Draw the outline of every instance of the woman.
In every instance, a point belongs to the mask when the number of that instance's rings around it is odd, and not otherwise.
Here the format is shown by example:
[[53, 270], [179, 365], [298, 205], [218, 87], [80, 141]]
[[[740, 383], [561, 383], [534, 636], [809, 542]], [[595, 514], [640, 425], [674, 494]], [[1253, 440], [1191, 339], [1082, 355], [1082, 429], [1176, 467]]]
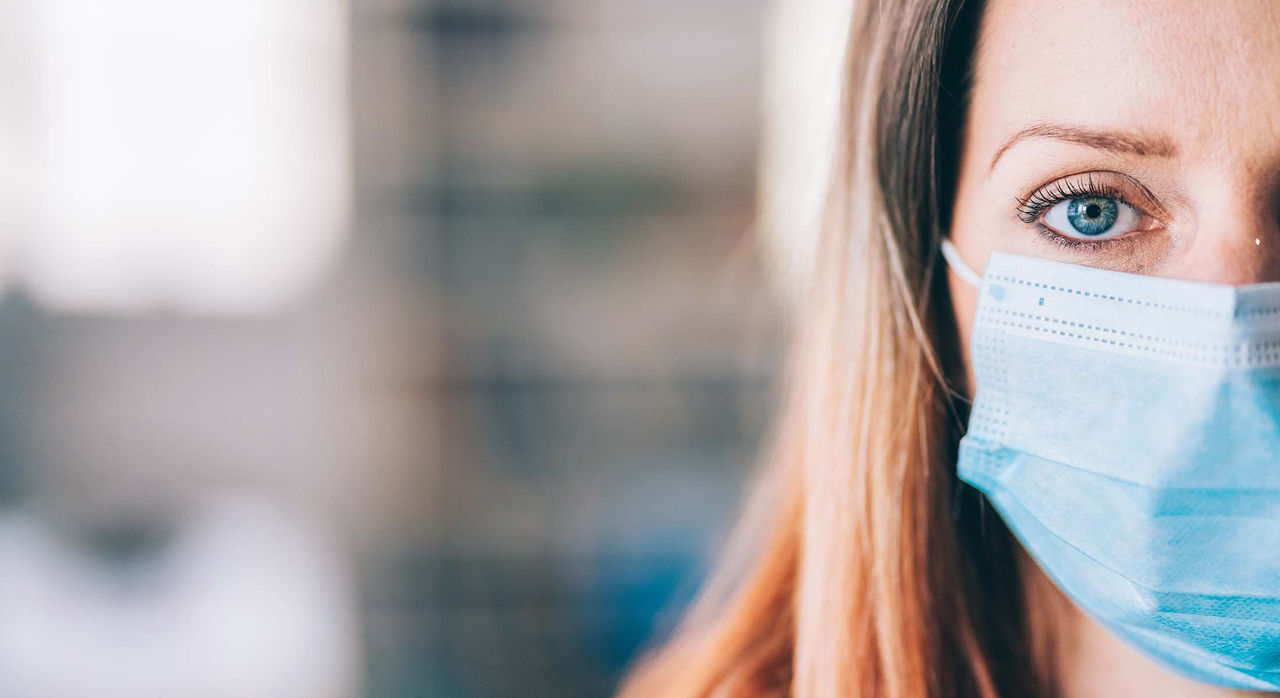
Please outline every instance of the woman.
[[1280, 4], [1264, 0], [1206, 3], [1165, 0], [988, 1], [880, 0], [855, 8], [838, 160], [817, 262], [800, 315], [772, 457], [729, 553], [673, 639], [638, 665], [622, 689], [625, 696], [1223, 696], [1280, 688], [1280, 506], [1273, 502], [1280, 454], [1275, 286], [1235, 288], [1280, 278]]

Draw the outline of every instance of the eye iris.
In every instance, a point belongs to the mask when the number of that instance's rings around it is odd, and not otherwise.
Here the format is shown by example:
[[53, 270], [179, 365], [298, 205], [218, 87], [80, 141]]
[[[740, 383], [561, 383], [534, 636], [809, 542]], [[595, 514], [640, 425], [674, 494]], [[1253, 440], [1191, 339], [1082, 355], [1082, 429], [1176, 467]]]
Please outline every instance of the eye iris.
[[1067, 218], [1076, 231], [1083, 235], [1094, 236], [1104, 234], [1113, 226], [1119, 214], [1119, 204], [1115, 199], [1104, 197], [1085, 197], [1071, 200], [1068, 205]]

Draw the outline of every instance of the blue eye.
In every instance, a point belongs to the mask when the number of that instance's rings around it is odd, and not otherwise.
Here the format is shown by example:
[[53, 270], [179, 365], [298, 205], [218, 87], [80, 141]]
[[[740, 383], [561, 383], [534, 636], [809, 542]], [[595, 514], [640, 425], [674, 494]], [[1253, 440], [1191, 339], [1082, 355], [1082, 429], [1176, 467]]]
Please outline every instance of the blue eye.
[[1045, 212], [1043, 221], [1045, 226], [1066, 237], [1077, 239], [1103, 239], [1115, 237], [1130, 232], [1138, 226], [1140, 216], [1133, 207], [1115, 198], [1099, 196], [1085, 196], [1060, 201]]
[[1085, 235], [1094, 236], [1103, 234], [1113, 226], [1119, 214], [1119, 204], [1113, 199], [1098, 197], [1089, 197], [1073, 199], [1069, 201], [1066, 213], [1067, 220], [1076, 231]]

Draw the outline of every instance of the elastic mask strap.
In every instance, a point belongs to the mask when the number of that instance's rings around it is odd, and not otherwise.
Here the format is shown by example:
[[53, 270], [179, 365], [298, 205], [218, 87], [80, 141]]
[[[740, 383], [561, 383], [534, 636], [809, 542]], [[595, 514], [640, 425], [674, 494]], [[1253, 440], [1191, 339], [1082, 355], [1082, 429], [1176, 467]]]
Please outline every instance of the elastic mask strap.
[[941, 243], [941, 252], [947, 263], [960, 279], [975, 287], [980, 287], [981, 283], [981, 276], [965, 263], [958, 251], [948, 239], [943, 239]]

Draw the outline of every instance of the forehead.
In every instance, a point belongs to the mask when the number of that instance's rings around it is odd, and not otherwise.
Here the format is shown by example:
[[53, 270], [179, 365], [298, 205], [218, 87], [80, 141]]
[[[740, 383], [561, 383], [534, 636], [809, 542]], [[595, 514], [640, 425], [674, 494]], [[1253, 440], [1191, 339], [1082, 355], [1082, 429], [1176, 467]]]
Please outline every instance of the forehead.
[[971, 137], [995, 150], [994, 140], [1038, 121], [1167, 133], [1190, 158], [1224, 150], [1280, 149], [1280, 2], [1269, 0], [1233, 0], [1221, 2], [1189, 2], [1185, 0], [987, 0], [975, 63]]

